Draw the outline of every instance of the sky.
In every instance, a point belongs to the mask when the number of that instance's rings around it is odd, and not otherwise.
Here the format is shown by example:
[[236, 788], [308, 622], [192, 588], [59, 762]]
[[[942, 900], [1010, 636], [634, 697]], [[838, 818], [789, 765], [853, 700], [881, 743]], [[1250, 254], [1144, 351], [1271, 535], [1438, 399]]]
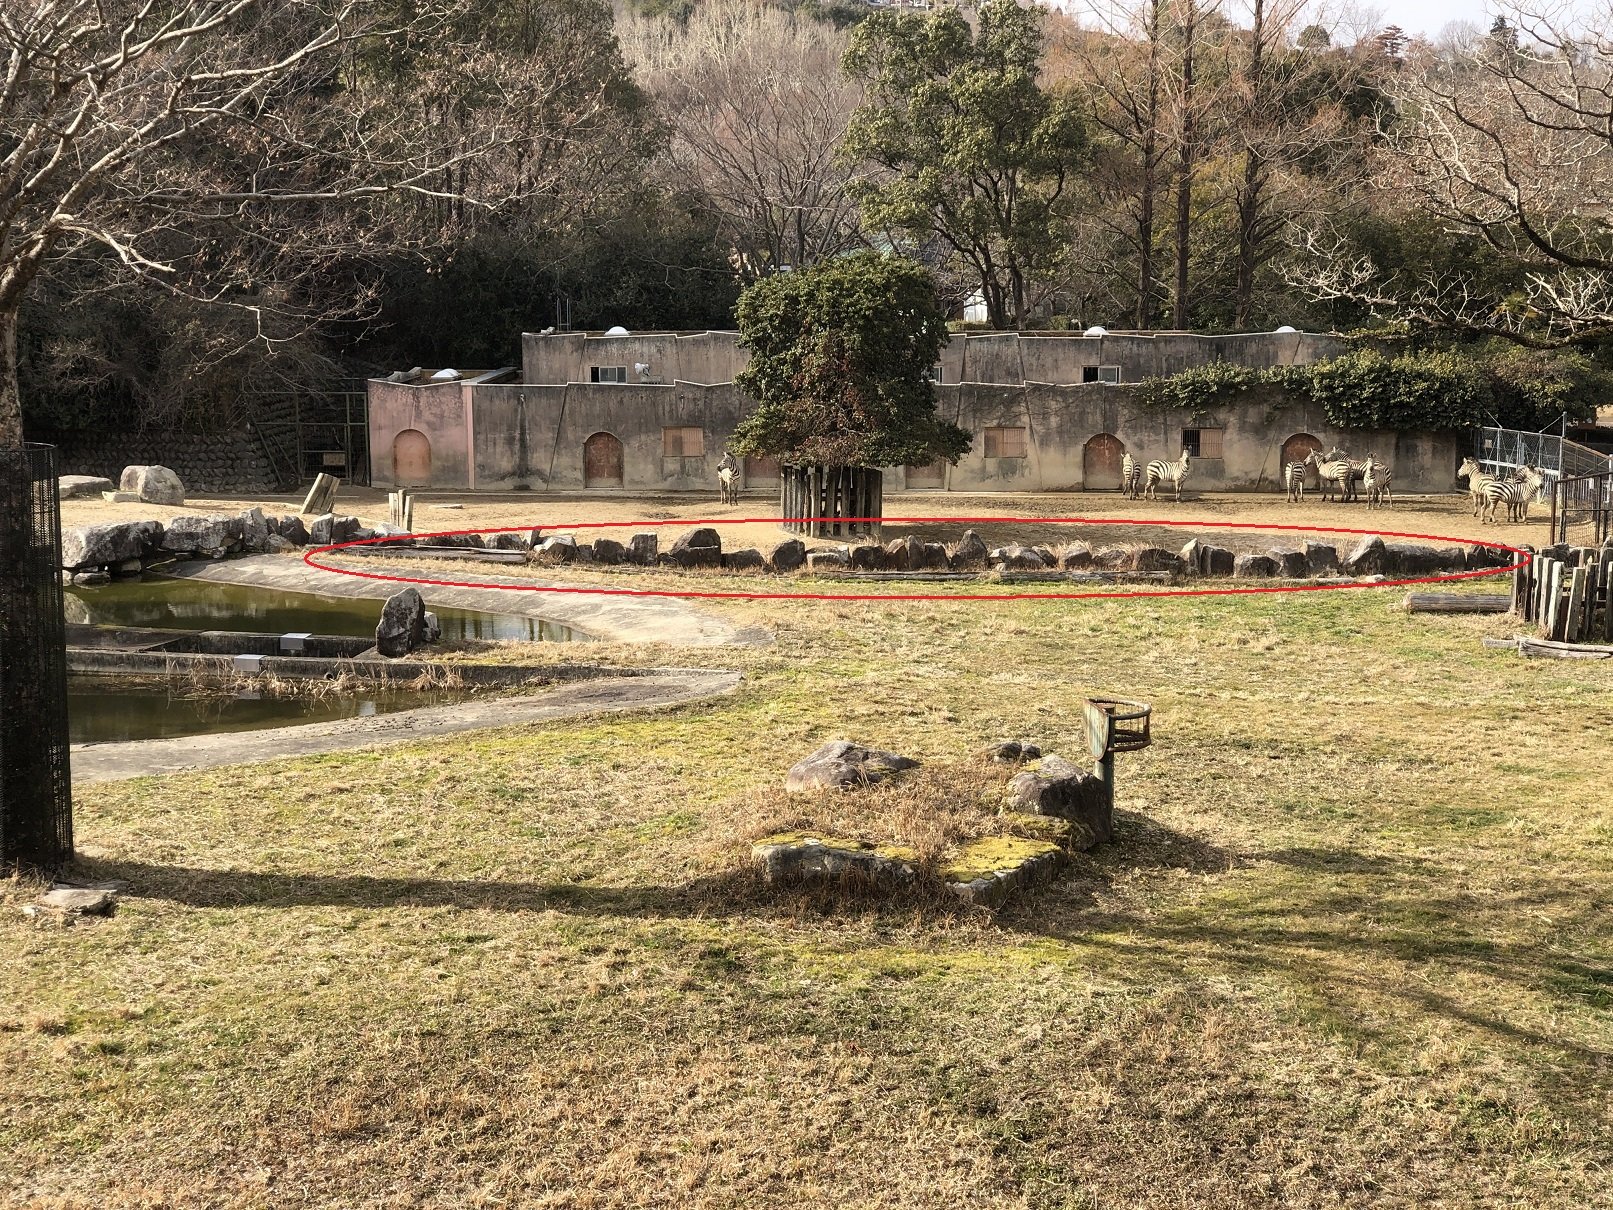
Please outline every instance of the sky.
[[[1436, 36], [1451, 21], [1465, 21], [1488, 28], [1496, 10], [1495, 6], [1482, 0], [1358, 0], [1362, 10], [1382, 12], [1382, 25], [1399, 25], [1409, 33]], [[1561, 5], [1566, 10], [1584, 13], [1592, 10], [1593, 5], [1585, 0]]]
[[[1326, 26], [1340, 30], [1343, 35], [1368, 33], [1396, 24], [1410, 34], [1435, 39], [1453, 22], [1464, 22], [1487, 30], [1498, 10], [1509, 6], [1492, 0], [1311, 0], [1308, 7]], [[1536, 13], [1582, 17], [1608, 9], [1609, 0], [1516, 0], [1518, 5]], [[1129, 11], [1132, 6], [1125, 0], [1041, 0], [1049, 7], [1059, 9], [1078, 17], [1084, 12]], [[1223, 0], [1222, 11], [1241, 24], [1245, 24], [1250, 0]]]

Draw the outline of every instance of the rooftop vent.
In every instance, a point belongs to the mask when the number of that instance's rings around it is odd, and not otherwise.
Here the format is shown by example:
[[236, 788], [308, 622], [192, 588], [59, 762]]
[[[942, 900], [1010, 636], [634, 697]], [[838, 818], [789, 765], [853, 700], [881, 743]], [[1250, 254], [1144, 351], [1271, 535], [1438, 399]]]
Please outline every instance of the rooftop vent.
[[605, 332], [605, 336], [618, 336], [623, 337], [631, 335], [626, 328], [619, 325], [614, 325]]
[[1084, 336], [1089, 337], [1101, 337], [1109, 335], [1107, 329], [1098, 325], [1093, 325], [1085, 330]]
[[431, 375], [430, 381], [437, 382], [445, 382], [457, 380], [461, 377], [460, 372], [452, 368], [444, 368]]
[[1275, 329], [1275, 333], [1282, 334], [1288, 334], [1295, 333], [1298, 331], [1292, 326], [1286, 324]]

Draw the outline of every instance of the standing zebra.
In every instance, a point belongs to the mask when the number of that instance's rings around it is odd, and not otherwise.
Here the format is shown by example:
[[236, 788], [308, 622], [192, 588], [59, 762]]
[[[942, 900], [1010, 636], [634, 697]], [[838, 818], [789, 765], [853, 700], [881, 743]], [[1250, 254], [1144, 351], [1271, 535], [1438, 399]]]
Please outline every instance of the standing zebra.
[[1527, 521], [1529, 503], [1544, 483], [1544, 478], [1533, 466], [1523, 466], [1519, 472], [1520, 477], [1516, 480], [1504, 480], [1488, 477], [1483, 484], [1483, 522], [1494, 523], [1496, 508], [1503, 501], [1508, 505], [1509, 522]]
[[719, 481], [720, 504], [737, 504], [740, 464], [732, 453], [725, 449], [717, 465], [717, 470]]
[[1289, 502], [1302, 502], [1303, 498], [1306, 468], [1306, 461], [1291, 461], [1286, 464], [1284, 471], [1284, 481], [1287, 491], [1287, 498]]
[[1190, 453], [1185, 448], [1176, 462], [1166, 462], [1162, 460], [1153, 460], [1147, 465], [1145, 497], [1150, 500], [1156, 499], [1156, 488], [1159, 483], [1167, 479], [1173, 482], [1175, 489], [1175, 501], [1180, 502], [1182, 484], [1190, 471]]
[[1122, 461], [1120, 489], [1124, 498], [1136, 499], [1140, 495], [1141, 481], [1141, 470], [1136, 461], [1127, 450], [1123, 455]]
[[1392, 477], [1392, 469], [1386, 465], [1378, 462], [1373, 454], [1369, 453], [1363, 465], [1363, 487], [1366, 493], [1366, 504], [1369, 509], [1392, 503], [1390, 488]]
[[1473, 514], [1477, 518], [1485, 505], [1485, 485], [1498, 479], [1483, 471], [1474, 458], [1468, 457], [1463, 460], [1457, 473], [1458, 478], [1467, 478]]
[[1320, 490], [1324, 501], [1328, 500], [1332, 490], [1338, 490], [1340, 500], [1345, 498], [1348, 491], [1350, 476], [1349, 464], [1347, 460], [1340, 460], [1326, 456], [1319, 449], [1311, 451], [1305, 460], [1305, 464], [1314, 464], [1317, 469]]
[[1354, 459], [1346, 452], [1336, 447], [1325, 455], [1330, 461], [1334, 460], [1344, 463], [1348, 468], [1348, 476], [1343, 480], [1344, 498], [1352, 502], [1359, 499], [1358, 486], [1364, 485], [1365, 469], [1365, 462]]

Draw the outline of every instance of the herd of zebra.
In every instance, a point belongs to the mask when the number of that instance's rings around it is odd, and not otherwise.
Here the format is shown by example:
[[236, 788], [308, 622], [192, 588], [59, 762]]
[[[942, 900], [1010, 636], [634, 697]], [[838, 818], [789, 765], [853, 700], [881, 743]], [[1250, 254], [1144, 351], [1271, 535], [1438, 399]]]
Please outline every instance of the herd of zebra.
[[[1286, 463], [1283, 480], [1289, 502], [1303, 501], [1307, 468], [1314, 465], [1323, 500], [1357, 501], [1364, 492], [1368, 509], [1392, 504], [1392, 469], [1369, 453], [1364, 460], [1353, 459], [1344, 451], [1315, 449], [1304, 459]], [[1510, 479], [1486, 474], [1473, 458], [1466, 458], [1457, 475], [1468, 480], [1474, 516], [1494, 524], [1498, 507], [1506, 503], [1509, 522], [1527, 522], [1530, 502], [1536, 498], [1546, 479], [1534, 466], [1521, 466]], [[1178, 502], [1191, 466], [1191, 455], [1186, 449], [1174, 463], [1156, 459], [1142, 466], [1127, 452], [1123, 453], [1120, 490], [1126, 498], [1154, 500], [1160, 483], [1171, 482]]]

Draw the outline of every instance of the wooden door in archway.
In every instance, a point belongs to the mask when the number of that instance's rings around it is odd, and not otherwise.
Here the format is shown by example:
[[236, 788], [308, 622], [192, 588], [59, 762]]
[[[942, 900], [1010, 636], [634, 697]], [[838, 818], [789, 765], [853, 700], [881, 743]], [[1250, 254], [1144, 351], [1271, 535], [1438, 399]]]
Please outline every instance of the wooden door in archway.
[[1121, 486], [1122, 459], [1125, 452], [1125, 444], [1112, 434], [1102, 433], [1093, 437], [1086, 443], [1083, 453], [1083, 485], [1086, 490], [1115, 490]]
[[1299, 433], [1290, 437], [1283, 445], [1279, 478], [1286, 472], [1286, 467], [1293, 462], [1304, 462], [1311, 452], [1322, 449], [1322, 442], [1317, 438], [1307, 433]]
[[401, 487], [416, 487], [429, 486], [431, 477], [432, 455], [430, 441], [423, 432], [413, 428], [400, 431], [395, 436], [392, 449], [394, 482]]
[[623, 483], [623, 447], [619, 439], [609, 432], [597, 432], [587, 439], [584, 446], [584, 487], [621, 487]]

